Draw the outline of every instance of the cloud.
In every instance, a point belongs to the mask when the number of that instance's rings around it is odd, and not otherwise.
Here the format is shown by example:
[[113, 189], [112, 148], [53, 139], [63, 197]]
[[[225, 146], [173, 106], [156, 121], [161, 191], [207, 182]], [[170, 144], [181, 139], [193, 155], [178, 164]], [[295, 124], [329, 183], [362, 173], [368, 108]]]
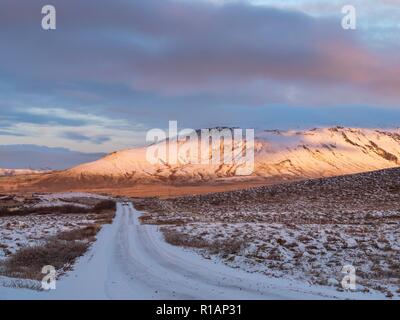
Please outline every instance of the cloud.
[[61, 108], [46, 108], [31, 107], [27, 108], [18, 108], [15, 110], [21, 114], [26, 114], [34, 116], [38, 116], [42, 119], [52, 119], [53, 122], [56, 119], [66, 121], [74, 121], [81, 124], [101, 124], [105, 126], [112, 127], [122, 127], [128, 125], [127, 121], [120, 119], [112, 119], [102, 116], [95, 115], [87, 112], [78, 112], [70, 110], [66, 110]]
[[81, 150], [85, 152], [93, 152], [114, 151], [120, 148], [133, 146], [141, 144], [145, 129], [141, 124], [132, 124], [126, 120], [97, 115], [83, 111], [81, 112], [59, 108], [31, 107], [22, 108], [18, 107], [7, 109], [0, 109], [0, 115], [2, 115], [0, 122], [0, 138], [1, 144], [46, 144], [53, 147], [60, 146], [64, 146], [76, 150]]
[[74, 132], [68, 131], [67, 132], [63, 132], [60, 136], [63, 138], [69, 139], [70, 140], [74, 140], [80, 142], [91, 142], [95, 144], [101, 144], [105, 142], [111, 141], [111, 138], [103, 135], [95, 136], [89, 136], [78, 132]]
[[[355, 32], [344, 31], [340, 24], [340, 1], [325, 3], [309, 0], [280, 2], [286, 5], [278, 7], [276, 1], [259, 1], [262, 5], [250, 5], [251, 1], [122, 0], [52, 1], [57, 10], [57, 30], [48, 33], [40, 28], [42, 0], [3, 0], [0, 15], [0, 36], [3, 40], [0, 44], [0, 130], [21, 135], [33, 134], [36, 140], [40, 132], [51, 144], [69, 143], [76, 148], [90, 147], [96, 150], [101, 146], [107, 149], [125, 146], [128, 139], [118, 137], [134, 136], [138, 139], [148, 127], [166, 125], [168, 120], [180, 120], [192, 126], [208, 126], [224, 122], [229, 119], [250, 123], [255, 113], [274, 114], [275, 106], [296, 107], [300, 110], [304, 106], [326, 108], [343, 105], [388, 108], [398, 108], [400, 89], [398, 46], [386, 33], [388, 26], [393, 32], [396, 10], [389, 11], [396, 2], [387, 0], [382, 5], [362, 8], [361, 16], [387, 17], [386, 24], [374, 18], [374, 28], [362, 27]], [[105, 131], [112, 140], [94, 138], [104, 136]], [[34, 127], [40, 131], [31, 133]]]
[[145, 140], [145, 131], [132, 128], [111, 128], [93, 124], [80, 127], [62, 125], [56, 126], [52, 124], [41, 124], [27, 123], [23, 122], [10, 125], [8, 130], [19, 133], [19, 135], [11, 136], [4, 136], [0, 134], [0, 144], [24, 144], [45, 145], [51, 147], [57, 147], [62, 146], [74, 150], [79, 150], [85, 152], [111, 152], [122, 148], [126, 148], [134, 146], [142, 145]]
[[[218, 5], [197, 1], [188, 2], [167, 0], [114, 1], [112, 6], [102, 0], [96, 2], [72, 0], [68, 2], [54, 1], [59, 16], [58, 29], [52, 35], [34, 26], [39, 21], [36, 12], [42, 1], [27, 1], [23, 13], [16, 9], [15, 1], [6, 1], [4, 12], [0, 24], [2, 30], [7, 30], [9, 44], [2, 54], [2, 61], [10, 60], [2, 69], [26, 79], [36, 78], [33, 89], [41, 85], [60, 89], [72, 81], [89, 82], [127, 86], [133, 91], [143, 91], [168, 97], [204, 95], [221, 98], [235, 92], [246, 98], [249, 104], [258, 104], [261, 96], [266, 104], [280, 100], [281, 103], [292, 103], [285, 93], [272, 93], [267, 87], [296, 87], [309, 95], [320, 95], [319, 101], [329, 103], [366, 102], [372, 99], [378, 103], [391, 104], [399, 98], [394, 89], [384, 92], [371, 90], [379, 83], [390, 84], [395, 79], [387, 77], [387, 73], [392, 70], [397, 73], [400, 69], [399, 62], [394, 65], [386, 62], [390, 58], [394, 63], [395, 51], [382, 54], [367, 47], [356, 34], [341, 29], [339, 17], [313, 17], [298, 11], [251, 5], [244, 2]], [[332, 88], [342, 88], [347, 100], [327, 95]], [[17, 24], [21, 24], [13, 33], [12, 40], [8, 30]], [[346, 88], [350, 86], [356, 92], [350, 98]], [[365, 95], [360, 95], [358, 90], [365, 90]]]
[[0, 136], [10, 136], [19, 137], [23, 137], [26, 135], [16, 132], [15, 132], [4, 130], [0, 130]]

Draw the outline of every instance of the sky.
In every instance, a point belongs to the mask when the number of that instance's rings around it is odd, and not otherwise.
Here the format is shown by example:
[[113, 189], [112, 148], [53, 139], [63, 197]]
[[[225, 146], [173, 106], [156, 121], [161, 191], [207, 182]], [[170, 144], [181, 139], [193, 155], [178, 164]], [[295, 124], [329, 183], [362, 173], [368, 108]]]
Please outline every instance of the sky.
[[[17, 144], [31, 144], [66, 148], [83, 152], [107, 152], [145, 144], [145, 133], [152, 128], [167, 128], [169, 120], [177, 120], [179, 128], [206, 128], [218, 126], [238, 126], [243, 128], [266, 129], [303, 128], [340, 125], [358, 127], [397, 127], [400, 116], [400, 0], [360, 1], [316, 0], [249, 0], [235, 1], [213, 0], [17, 0], [2, 0], [0, 4], [0, 145]], [[41, 8], [47, 4], [54, 5], [57, 13], [57, 30], [46, 31], [41, 28]], [[357, 30], [344, 30], [341, 25], [342, 5], [353, 4], [357, 11]]]

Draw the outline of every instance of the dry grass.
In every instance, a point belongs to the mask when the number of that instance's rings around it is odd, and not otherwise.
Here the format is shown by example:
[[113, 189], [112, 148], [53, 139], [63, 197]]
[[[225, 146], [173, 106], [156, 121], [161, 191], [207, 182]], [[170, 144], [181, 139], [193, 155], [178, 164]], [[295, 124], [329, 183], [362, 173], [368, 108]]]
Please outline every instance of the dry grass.
[[105, 224], [112, 224], [113, 220], [115, 216], [115, 210], [111, 211], [106, 212], [108, 213], [97, 214], [96, 217], [96, 221], [97, 223], [102, 225]]
[[[291, 276], [314, 283], [332, 285], [332, 278], [340, 283], [342, 266], [350, 263], [357, 268], [357, 282], [362, 290], [378, 290], [384, 292], [400, 287], [400, 250], [398, 245], [400, 218], [400, 168], [353, 175], [288, 183], [244, 190], [195, 196], [189, 196], [165, 200], [155, 198], [135, 199], [135, 205], [147, 213], [141, 221], [150, 224], [170, 224], [164, 227], [167, 241], [174, 245], [201, 249], [201, 253], [206, 251], [205, 256], [216, 254], [228, 265], [279, 277]], [[184, 224], [174, 225], [168, 222], [181, 220]]]
[[[44, 215], [55, 216], [67, 215], [82, 216], [82, 221], [93, 221], [83, 227], [81, 224], [77, 225], [71, 230], [71, 225], [68, 226], [69, 231], [60, 232], [54, 236], [49, 237], [46, 231], [41, 241], [36, 241], [36, 245], [27, 247], [21, 245], [15, 253], [8, 251], [8, 258], [0, 263], [0, 274], [13, 278], [23, 279], [40, 280], [44, 277], [41, 271], [43, 266], [50, 265], [55, 267], [59, 275], [69, 269], [76, 259], [84, 254], [90, 245], [95, 239], [103, 224], [111, 224], [115, 215], [116, 204], [114, 200], [94, 201], [86, 206], [88, 207], [77, 206], [75, 203], [79, 203], [79, 199], [75, 199], [68, 204], [56, 207], [24, 207], [25, 202], [19, 203], [19, 206], [10, 207], [0, 206], [0, 217], [6, 217], [18, 219], [29, 218], [29, 219]], [[0, 243], [0, 247], [4, 246]]]
[[89, 211], [88, 209], [77, 206], [71, 205], [66, 205], [62, 206], [52, 207], [28, 208], [20, 207], [20, 208], [12, 210], [5, 208], [0, 209], [0, 217], [13, 216], [25, 216], [33, 214], [40, 215], [44, 215], [57, 213], [62, 214], [73, 214], [88, 213]]
[[88, 209], [93, 211], [96, 213], [100, 213], [111, 210], [115, 210], [116, 208], [116, 202], [113, 200], [105, 200], [96, 204], [93, 208], [94, 209]]
[[165, 225], [171, 225], [180, 226], [185, 225], [185, 221], [182, 219], [176, 219], [172, 218], [166, 219], [155, 219], [151, 216], [147, 215], [144, 215], [139, 218], [140, 221], [145, 224], [160, 225], [160, 226]]
[[189, 235], [175, 231], [174, 229], [167, 229], [163, 228], [162, 231], [164, 235], [165, 241], [173, 245], [178, 246], [194, 248], [208, 248], [210, 244], [206, 241], [202, 239], [190, 237]]
[[41, 271], [43, 266], [50, 265], [55, 267], [57, 271], [62, 271], [68, 269], [78, 257], [82, 256], [87, 250], [90, 245], [95, 239], [96, 234], [101, 230], [101, 224], [92, 224], [80, 229], [60, 233], [53, 237], [49, 238], [45, 244], [32, 247], [26, 247], [21, 249], [11, 256], [0, 265], [0, 273], [6, 276], [15, 278], [39, 280], [43, 278]]
[[173, 245], [191, 248], [202, 249], [206, 249], [212, 254], [219, 254], [226, 255], [237, 254], [242, 248], [245, 242], [237, 240], [218, 240], [208, 241], [200, 237], [194, 237], [187, 234], [176, 231], [175, 229], [163, 228], [162, 231], [164, 235], [165, 241]]
[[41, 246], [29, 247], [21, 249], [5, 261], [2, 267], [4, 275], [15, 278], [32, 279], [39, 280], [43, 278], [43, 274], [41, 272], [43, 266], [50, 265], [54, 266], [57, 270], [61, 270], [67, 265], [72, 264], [76, 258], [82, 256], [86, 251], [89, 245], [89, 242], [75, 241], [65, 241], [54, 239], [47, 242], [45, 245]]
[[111, 200], [105, 200], [100, 202], [99, 202], [90, 208], [85, 208], [80, 206], [72, 205], [67, 205], [52, 207], [35, 207], [31, 208], [21, 207], [11, 210], [10, 208], [0, 207], [0, 217], [11, 216], [25, 216], [33, 214], [40, 215], [45, 215], [57, 213], [58, 214], [83, 214], [92, 213], [99, 214], [113, 210], [117, 207], [115, 201]]
[[85, 240], [94, 241], [97, 234], [100, 230], [101, 229], [101, 225], [97, 224], [92, 224], [80, 229], [63, 232], [57, 235], [56, 239], [61, 240], [70, 241], [81, 240]]
[[203, 194], [236, 190], [281, 182], [281, 180], [277, 181], [265, 180], [266, 179], [247, 181], [224, 181], [213, 183], [207, 183], [192, 185], [174, 185], [162, 183], [143, 183], [135, 181], [129, 184], [119, 182], [115, 183], [108, 181], [89, 181], [85, 185], [83, 181], [78, 180], [68, 183], [64, 180], [51, 182], [48, 179], [52, 174], [40, 174], [42, 175], [28, 176], [0, 177], [0, 192], [4, 193], [27, 192], [48, 192], [52, 193], [57, 192], [82, 192], [99, 193], [118, 196], [139, 197], [153, 197], [155, 196], [165, 198], [176, 197], [186, 195]]

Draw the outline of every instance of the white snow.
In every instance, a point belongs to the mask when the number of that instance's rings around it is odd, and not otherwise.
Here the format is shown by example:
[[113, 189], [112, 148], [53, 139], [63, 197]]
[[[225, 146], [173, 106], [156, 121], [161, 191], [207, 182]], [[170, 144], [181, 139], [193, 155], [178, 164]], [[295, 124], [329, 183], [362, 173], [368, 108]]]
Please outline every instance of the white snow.
[[[311, 286], [306, 283], [282, 278], [277, 280], [258, 273], [249, 273], [239, 269], [231, 268], [217, 261], [205, 259], [193, 251], [171, 246], [165, 242], [157, 226], [138, 224], [138, 217], [142, 214], [131, 207], [118, 204], [116, 216], [113, 224], [104, 226], [98, 235], [97, 240], [84, 257], [79, 259], [73, 271], [57, 282], [57, 289], [49, 292], [43, 292], [5, 287], [0, 287], [0, 299], [160, 299], [345, 299], [366, 299], [383, 298], [378, 294], [366, 294], [347, 292], [339, 292], [329, 287]], [[8, 281], [8, 286], [12, 286], [12, 280], [3, 278], [2, 281]]]
[[[259, 133], [255, 143], [255, 165], [254, 176], [266, 178], [278, 177], [287, 179], [299, 177], [306, 178], [324, 177], [362, 172], [397, 167], [400, 156], [400, 129], [385, 131], [369, 129], [347, 128], [321, 128], [312, 130], [294, 131], [267, 131]], [[217, 164], [197, 165], [189, 164], [181, 158], [179, 164], [169, 163], [153, 165], [146, 160], [146, 147], [141, 147], [115, 152], [97, 161], [80, 165], [63, 173], [67, 177], [81, 178], [87, 176], [100, 176], [144, 180], [164, 180], [169, 177], [195, 181], [214, 179], [232, 178], [237, 168], [235, 164], [221, 166]], [[190, 142], [179, 142], [177, 150], [188, 150]], [[200, 156], [202, 160], [209, 157], [209, 153]], [[243, 148], [240, 144], [236, 145], [232, 148]]]
[[69, 192], [67, 193], [41, 194], [34, 194], [29, 197], [8, 195], [0, 198], [2, 200], [11, 198], [15, 203], [16, 209], [21, 208], [39, 209], [40, 208], [54, 208], [54, 213], [43, 215], [38, 214], [20, 215], [12, 215], [0, 217], [0, 260], [22, 248], [28, 246], [33, 246], [42, 244], [47, 238], [55, 235], [60, 232], [68, 231], [82, 227], [95, 222], [96, 218], [91, 213], [67, 214], [59, 214], [56, 208], [64, 206], [71, 206], [83, 208], [90, 208], [97, 202], [101, 200], [112, 199], [112, 197], [88, 193]]
[[74, 192], [65, 192], [63, 193], [39, 194], [38, 196], [39, 202], [32, 206], [35, 208], [46, 207], [58, 207], [68, 205], [72, 205], [76, 207], [88, 208], [90, 206], [76, 202], [78, 201], [71, 202], [71, 200], [76, 199], [87, 199], [106, 200], [112, 197], [90, 193]]
[[50, 171], [41, 170], [23, 169], [10, 169], [0, 168], [0, 176], [14, 176], [21, 175], [36, 174], [48, 172]]
[[89, 214], [69, 214], [67, 215], [53, 214], [47, 215], [10, 216], [0, 218], [0, 260], [4, 259], [7, 253], [11, 254], [24, 247], [39, 245], [43, 243], [47, 238], [55, 235], [60, 232], [73, 230], [95, 222], [95, 219]]
[[56, 193], [46, 194], [40, 195], [41, 199], [48, 201], [62, 199], [87, 198], [90, 198], [102, 200], [106, 200], [111, 198], [112, 197], [92, 193], [74, 192], [63, 192], [61, 193]]

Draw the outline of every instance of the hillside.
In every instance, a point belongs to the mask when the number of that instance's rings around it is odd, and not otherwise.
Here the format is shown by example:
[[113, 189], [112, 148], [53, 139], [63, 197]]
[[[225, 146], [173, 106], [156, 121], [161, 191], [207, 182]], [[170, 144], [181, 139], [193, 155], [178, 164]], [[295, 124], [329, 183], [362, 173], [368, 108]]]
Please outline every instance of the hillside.
[[[329, 128], [300, 131], [266, 131], [259, 133], [255, 143], [255, 166], [253, 178], [274, 178], [283, 179], [324, 177], [370, 171], [393, 167], [397, 167], [400, 163], [400, 130], [394, 131], [383, 131], [364, 129]], [[175, 164], [166, 163], [152, 166], [146, 159], [146, 148], [136, 148], [119, 151], [109, 155], [97, 161], [81, 165], [65, 171], [60, 174], [65, 178], [86, 179], [99, 178], [145, 182], [204, 182], [224, 178], [231, 178], [235, 176], [236, 169], [235, 165], [195, 165], [183, 163]], [[187, 141], [179, 144], [178, 149], [186, 147]]]
[[[279, 183], [279, 182], [344, 175], [397, 167], [400, 163], [400, 130], [386, 130], [362, 129], [335, 127], [296, 131], [265, 130], [256, 134], [254, 173], [250, 176], [243, 176], [235, 175], [240, 165], [234, 164], [191, 164], [186, 162], [183, 157], [178, 164], [164, 163], [153, 165], [146, 160], [146, 147], [122, 150], [108, 155], [96, 161], [80, 165], [67, 170], [46, 174], [39, 178], [32, 178], [28, 185], [41, 190], [49, 188], [57, 190], [72, 189], [83, 189], [88, 190], [108, 188], [108, 192], [116, 187], [120, 189], [152, 184], [167, 186], [194, 186], [224, 184], [235, 184], [246, 185]], [[178, 142], [178, 151], [188, 149], [190, 141]], [[234, 144], [233, 148], [245, 148], [244, 142], [241, 146]], [[0, 186], [14, 181], [3, 181]], [[201, 157], [210, 157], [207, 153]], [[18, 184], [27, 184], [20, 180]]]

